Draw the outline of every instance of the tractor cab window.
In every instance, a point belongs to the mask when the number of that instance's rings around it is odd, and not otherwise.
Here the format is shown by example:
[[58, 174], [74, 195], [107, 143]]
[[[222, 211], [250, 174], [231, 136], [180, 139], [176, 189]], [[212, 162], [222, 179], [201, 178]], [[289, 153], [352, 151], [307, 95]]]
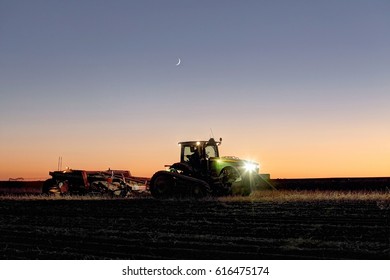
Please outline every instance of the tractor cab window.
[[200, 155], [199, 154], [198, 147], [194, 146], [184, 146], [183, 154], [183, 158], [184, 162], [188, 162], [192, 159], [193, 159], [197, 156], [198, 159]]
[[193, 153], [192, 151], [191, 153], [191, 148], [190, 146], [186, 146], [184, 147], [183, 156], [184, 156], [183, 160], [186, 162], [190, 161], [189, 160], [190, 155], [194, 154]]
[[216, 146], [212, 145], [210, 145], [205, 147], [206, 158], [217, 157], [218, 157], [218, 154]]

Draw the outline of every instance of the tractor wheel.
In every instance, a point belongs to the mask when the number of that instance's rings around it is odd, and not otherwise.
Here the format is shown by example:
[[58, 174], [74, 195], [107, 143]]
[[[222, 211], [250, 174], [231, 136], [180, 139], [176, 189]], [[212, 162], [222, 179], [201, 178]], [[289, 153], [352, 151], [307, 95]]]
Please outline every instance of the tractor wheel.
[[232, 193], [232, 185], [240, 176], [239, 171], [234, 168], [230, 166], [226, 167], [221, 171], [219, 178], [220, 177], [222, 185], [223, 191], [222, 189], [223, 194], [228, 195]]
[[164, 198], [172, 196], [174, 185], [175, 187], [175, 181], [173, 177], [168, 175], [169, 174], [160, 174], [156, 173], [152, 178], [151, 181], [150, 190], [153, 197], [158, 198]]

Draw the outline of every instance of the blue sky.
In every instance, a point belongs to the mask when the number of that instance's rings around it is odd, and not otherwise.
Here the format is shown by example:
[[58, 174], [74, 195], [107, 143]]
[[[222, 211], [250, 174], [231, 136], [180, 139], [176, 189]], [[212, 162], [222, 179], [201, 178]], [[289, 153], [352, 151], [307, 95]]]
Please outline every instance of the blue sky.
[[[141, 1], [1, 1], [0, 5], [0, 131], [1, 151], [8, 159], [16, 157], [14, 165], [3, 176], [7, 177], [26, 156], [34, 157], [39, 150], [52, 147], [46, 151], [42, 169], [51, 169], [58, 155], [63, 155], [73, 165], [82, 165], [74, 154], [84, 154], [88, 159], [113, 145], [143, 145], [153, 168], [177, 159], [176, 147], [167, 150], [166, 159], [155, 160], [154, 140], [157, 136], [163, 148], [174, 142], [210, 136], [210, 128], [219, 136], [230, 140], [226, 151], [243, 157], [255, 152], [254, 157], [268, 162], [267, 172], [290, 177], [288, 159], [296, 156], [296, 152], [320, 143], [334, 151], [345, 151], [345, 155], [334, 152], [333, 162], [350, 157], [358, 148], [371, 156], [373, 161], [383, 165], [377, 173], [383, 174], [390, 163], [388, 140], [390, 72], [390, 1]], [[364, 174], [358, 169], [344, 172], [342, 167], [324, 172], [323, 176]], [[344, 143], [352, 143], [363, 138], [354, 150], [341, 149], [334, 137], [341, 135]], [[101, 141], [101, 130], [110, 135], [121, 135], [122, 142], [106, 136]], [[116, 161], [113, 156], [108, 163], [127, 164], [131, 170], [135, 163]], [[319, 149], [313, 148], [302, 155], [302, 162]], [[138, 156], [132, 148], [125, 148], [130, 159]], [[306, 176], [304, 163], [295, 176]], [[95, 148], [85, 152], [91, 141], [99, 141]], [[53, 135], [53, 141], [45, 140], [42, 135]], [[273, 156], [277, 151], [283, 154], [277, 159]], [[151, 172], [139, 170], [142, 176]], [[321, 170], [309, 174], [321, 175]], [[182, 65], [175, 66], [179, 57]], [[20, 150], [24, 153], [17, 157]]]

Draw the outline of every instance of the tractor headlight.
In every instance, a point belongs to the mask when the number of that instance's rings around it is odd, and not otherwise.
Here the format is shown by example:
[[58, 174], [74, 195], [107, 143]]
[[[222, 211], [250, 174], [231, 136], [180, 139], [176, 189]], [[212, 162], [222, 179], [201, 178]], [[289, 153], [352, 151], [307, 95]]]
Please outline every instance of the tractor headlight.
[[250, 162], [246, 162], [244, 166], [246, 171], [248, 172], [252, 172], [256, 170], [258, 167], [258, 165], [254, 163]]

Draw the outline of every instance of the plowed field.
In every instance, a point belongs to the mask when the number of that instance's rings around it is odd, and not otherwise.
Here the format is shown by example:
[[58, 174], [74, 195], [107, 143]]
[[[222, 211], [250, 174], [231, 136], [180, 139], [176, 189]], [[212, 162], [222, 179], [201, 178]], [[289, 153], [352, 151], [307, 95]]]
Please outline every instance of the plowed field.
[[0, 259], [7, 259], [390, 259], [390, 208], [388, 204], [372, 201], [350, 201], [278, 202], [239, 202], [175, 200], [169, 201], [162, 201], [151, 199], [95, 200], [6, 200], [0, 200]]

